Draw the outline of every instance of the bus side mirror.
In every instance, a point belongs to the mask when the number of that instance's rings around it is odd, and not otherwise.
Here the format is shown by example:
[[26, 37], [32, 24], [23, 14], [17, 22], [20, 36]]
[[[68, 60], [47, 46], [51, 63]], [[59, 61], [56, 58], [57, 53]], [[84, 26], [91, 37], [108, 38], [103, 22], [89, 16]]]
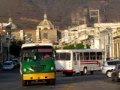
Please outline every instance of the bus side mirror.
[[36, 60], [36, 56], [34, 56], [34, 60]]
[[22, 53], [20, 53], [20, 57], [22, 57]]
[[56, 51], [54, 51], [54, 56], [56, 59]]

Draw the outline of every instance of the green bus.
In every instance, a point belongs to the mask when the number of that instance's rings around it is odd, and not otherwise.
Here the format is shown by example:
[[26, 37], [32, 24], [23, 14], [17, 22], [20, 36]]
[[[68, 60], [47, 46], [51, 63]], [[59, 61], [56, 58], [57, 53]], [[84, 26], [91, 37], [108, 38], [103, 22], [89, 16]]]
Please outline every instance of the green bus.
[[41, 42], [43, 43], [27, 43], [22, 45], [21, 50], [21, 57], [20, 66], [20, 70], [22, 82], [23, 87], [24, 86], [33, 84], [31, 83], [33, 82], [40, 81], [44, 81], [48, 84], [53, 85], [55, 85], [56, 79], [56, 78], [55, 61], [54, 63], [55, 59], [55, 51], [53, 47], [53, 44], [51, 43], [45, 43]]

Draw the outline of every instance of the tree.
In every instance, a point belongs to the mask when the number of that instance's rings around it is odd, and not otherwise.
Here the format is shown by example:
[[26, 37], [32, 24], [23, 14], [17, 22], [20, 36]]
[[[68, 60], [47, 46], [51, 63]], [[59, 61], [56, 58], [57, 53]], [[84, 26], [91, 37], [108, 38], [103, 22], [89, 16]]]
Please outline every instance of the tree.
[[65, 49], [84, 49], [84, 47], [83, 43], [79, 43], [75, 45], [75, 44], [66, 45], [66, 46], [62, 48]]
[[17, 41], [15, 40], [11, 42], [10, 48], [10, 52], [9, 53], [14, 56], [17, 57], [19, 57], [20, 56], [21, 46], [23, 42], [21, 41]]

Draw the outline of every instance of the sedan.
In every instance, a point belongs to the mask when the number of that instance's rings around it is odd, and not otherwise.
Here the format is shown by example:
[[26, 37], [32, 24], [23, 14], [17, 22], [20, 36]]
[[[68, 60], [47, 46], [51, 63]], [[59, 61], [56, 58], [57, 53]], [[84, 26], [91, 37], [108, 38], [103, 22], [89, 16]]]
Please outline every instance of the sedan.
[[10, 70], [14, 69], [15, 65], [13, 61], [5, 61], [3, 64], [3, 70]]
[[112, 72], [115, 68], [116, 64], [119, 64], [120, 62], [120, 60], [108, 60], [110, 61], [105, 61], [102, 66], [101, 69], [102, 73], [106, 75], [107, 77], [111, 78], [111, 74]]

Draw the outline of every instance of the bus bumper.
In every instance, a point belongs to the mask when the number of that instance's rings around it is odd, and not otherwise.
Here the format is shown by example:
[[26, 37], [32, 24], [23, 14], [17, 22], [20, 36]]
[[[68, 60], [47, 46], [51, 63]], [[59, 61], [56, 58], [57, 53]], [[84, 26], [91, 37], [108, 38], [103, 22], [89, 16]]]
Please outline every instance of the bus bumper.
[[56, 77], [55, 73], [36, 73], [34, 74], [23, 74], [22, 77], [23, 80], [40, 80], [51, 79], [55, 79]]

